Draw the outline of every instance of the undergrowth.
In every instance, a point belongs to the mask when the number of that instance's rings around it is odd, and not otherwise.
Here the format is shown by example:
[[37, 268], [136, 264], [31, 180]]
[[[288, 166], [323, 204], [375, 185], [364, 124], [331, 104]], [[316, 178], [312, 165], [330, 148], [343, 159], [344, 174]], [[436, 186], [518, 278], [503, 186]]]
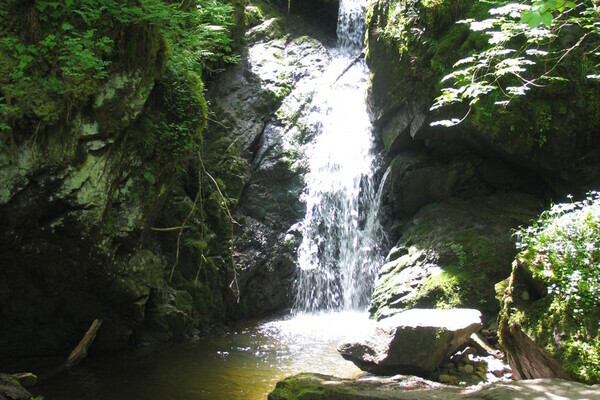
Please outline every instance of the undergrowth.
[[[600, 382], [600, 340], [598, 331], [600, 327], [600, 192], [592, 191], [583, 201], [557, 204], [542, 214], [535, 225], [517, 231], [517, 246], [520, 251], [519, 257], [526, 262], [536, 281], [545, 283], [551, 304], [528, 322], [529, 327], [544, 327], [562, 332], [558, 347], [558, 356], [562, 358], [565, 369], [573, 376], [580, 380], [588, 382]], [[537, 329], [544, 344], [549, 345], [557, 340], [550, 337], [545, 337], [548, 329]]]
[[166, 60], [202, 75], [204, 71], [211, 71], [223, 63], [234, 62], [238, 59], [231, 54], [233, 40], [229, 31], [234, 24], [234, 9], [226, 0], [187, 0], [175, 2], [167, 0], [67, 0], [53, 1], [31, 0], [4, 0], [0, 5], [0, 134], [9, 134], [17, 128], [31, 134], [32, 126], [44, 127], [54, 125], [69, 118], [74, 110], [84, 106], [91, 97], [98, 93], [103, 83], [113, 71], [150, 70], [158, 68], [158, 74], [162, 73], [160, 66], [166, 65]]

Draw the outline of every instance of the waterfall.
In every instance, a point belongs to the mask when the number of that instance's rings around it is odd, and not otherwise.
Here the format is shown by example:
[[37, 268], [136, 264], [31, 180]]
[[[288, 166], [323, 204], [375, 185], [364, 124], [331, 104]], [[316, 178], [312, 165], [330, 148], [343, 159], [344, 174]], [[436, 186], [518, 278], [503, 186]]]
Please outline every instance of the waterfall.
[[365, 24], [366, 5], [364, 0], [340, 0], [337, 31], [338, 41], [338, 46], [344, 48], [357, 49], [361, 50], [364, 46]]
[[306, 188], [303, 198], [307, 208], [302, 225], [303, 238], [298, 251], [299, 272], [294, 309], [298, 311], [356, 309], [365, 308], [369, 301], [377, 271], [383, 261], [380, 249], [382, 232], [377, 216], [377, 196], [374, 177], [377, 168], [372, 131], [365, 100], [368, 71], [364, 62], [354, 62], [356, 55], [363, 49], [365, 0], [341, 0], [338, 24], [338, 46], [333, 51], [333, 61], [322, 82], [318, 82], [313, 97], [310, 118], [314, 119], [315, 125], [322, 127], [308, 151], [308, 171], [305, 177]]

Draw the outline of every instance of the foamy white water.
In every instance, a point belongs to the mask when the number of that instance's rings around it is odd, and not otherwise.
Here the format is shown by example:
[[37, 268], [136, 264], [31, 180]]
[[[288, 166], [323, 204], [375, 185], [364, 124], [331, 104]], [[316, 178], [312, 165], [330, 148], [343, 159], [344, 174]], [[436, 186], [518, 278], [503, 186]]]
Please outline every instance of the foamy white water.
[[298, 257], [299, 273], [294, 309], [306, 311], [343, 309], [348, 310], [365, 308], [368, 303], [377, 271], [383, 261], [380, 250], [382, 231], [377, 219], [377, 208], [374, 178], [376, 167], [372, 129], [365, 100], [368, 71], [364, 63], [355, 59], [361, 50], [364, 37], [364, 22], [365, 0], [343, 0], [340, 5], [340, 14], [338, 24], [338, 47], [334, 51], [332, 64], [319, 82], [311, 104], [313, 110], [309, 117], [322, 128], [308, 152], [308, 171], [305, 177], [306, 190], [304, 197], [307, 209], [302, 226], [303, 240], [299, 248]]

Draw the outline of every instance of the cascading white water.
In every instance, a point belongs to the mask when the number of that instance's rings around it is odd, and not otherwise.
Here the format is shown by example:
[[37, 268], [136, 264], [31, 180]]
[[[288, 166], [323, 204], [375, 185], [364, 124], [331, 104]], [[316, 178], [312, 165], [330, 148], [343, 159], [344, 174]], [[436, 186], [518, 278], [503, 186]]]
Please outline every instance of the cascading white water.
[[365, 26], [366, 0], [341, 0], [340, 3], [337, 29], [338, 41], [338, 46], [348, 49], [362, 49], [364, 44]]
[[382, 231], [378, 221], [374, 176], [376, 168], [372, 130], [365, 101], [365, 95], [368, 71], [363, 61], [356, 62], [356, 57], [363, 49], [364, 31], [365, 0], [341, 0], [338, 24], [338, 46], [333, 52], [332, 64], [319, 84], [313, 97], [311, 118], [322, 128], [308, 152], [308, 171], [305, 177], [306, 189], [304, 196], [307, 209], [302, 226], [303, 239], [298, 252], [299, 274], [294, 309], [300, 311], [355, 309], [365, 307], [368, 303], [377, 271], [383, 260], [379, 250]]

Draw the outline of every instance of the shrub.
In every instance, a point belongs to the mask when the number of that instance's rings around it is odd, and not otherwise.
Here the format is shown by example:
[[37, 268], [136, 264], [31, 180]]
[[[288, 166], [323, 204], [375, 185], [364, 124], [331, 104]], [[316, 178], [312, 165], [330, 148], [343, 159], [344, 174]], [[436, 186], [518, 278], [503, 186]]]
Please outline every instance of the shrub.
[[[529, 330], [536, 333], [538, 342], [562, 359], [565, 370], [577, 379], [588, 382], [600, 382], [600, 339], [598, 331], [600, 326], [600, 192], [592, 191], [583, 201], [557, 204], [541, 215], [535, 225], [517, 231], [517, 247], [521, 252], [518, 257], [525, 262], [537, 282], [541, 282], [546, 286], [548, 295], [530, 314], [525, 324]], [[550, 331], [558, 332], [558, 338]]]

